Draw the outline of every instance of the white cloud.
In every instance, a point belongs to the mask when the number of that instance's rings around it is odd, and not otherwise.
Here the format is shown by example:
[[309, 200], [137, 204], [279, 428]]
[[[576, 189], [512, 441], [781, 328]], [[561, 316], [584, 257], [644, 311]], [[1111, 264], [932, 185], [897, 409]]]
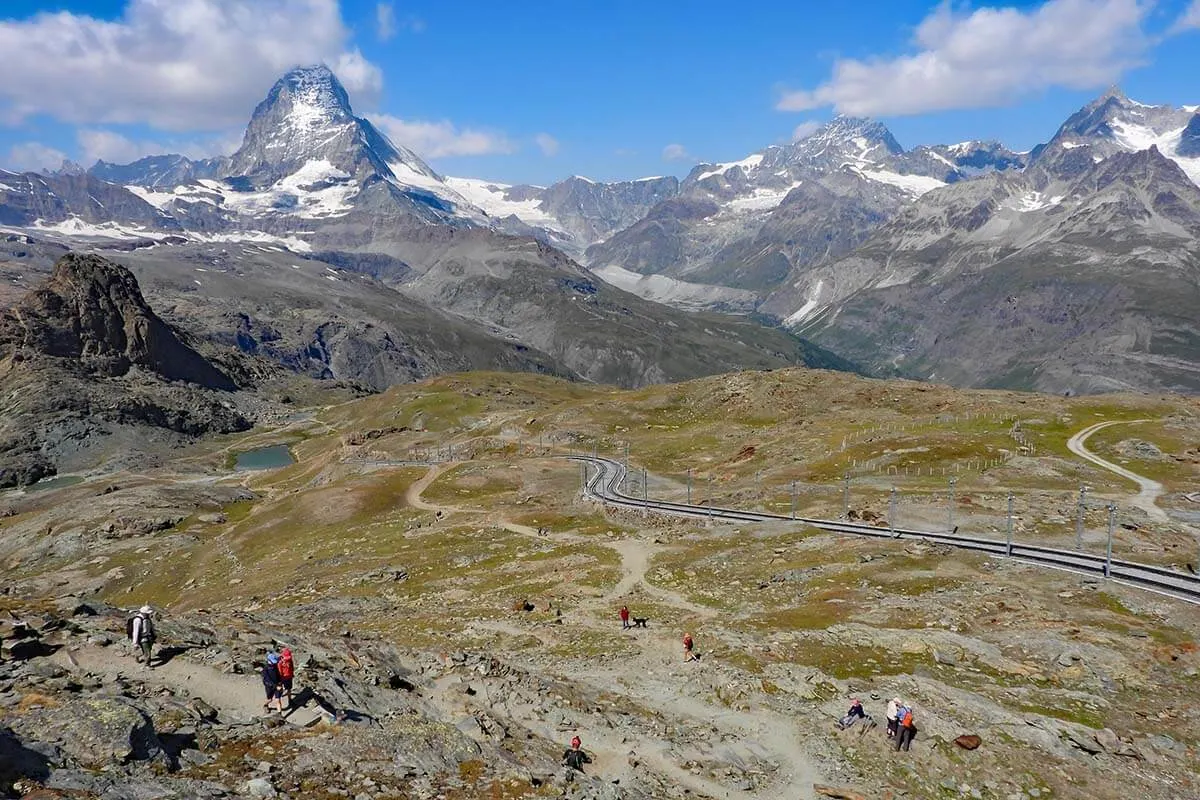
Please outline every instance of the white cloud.
[[1175, 23], [1172, 30], [1177, 33], [1190, 29], [1200, 29], [1200, 0], [1194, 0], [1191, 4]]
[[667, 161], [692, 159], [692, 157], [684, 145], [676, 143], [666, 145], [662, 152], [662, 158]]
[[1141, 26], [1153, 4], [1150, 0], [1049, 0], [1028, 10], [1010, 7], [978, 9], [969, 13], [957, 11], [946, 1], [917, 26], [914, 42], [919, 52], [892, 59], [838, 60], [829, 80], [815, 89], [786, 92], [776, 105], [779, 110], [799, 111], [833, 105], [839, 113], [867, 116], [915, 114], [938, 110], [985, 107], [1006, 104], [1022, 96], [1054, 86], [1079, 90], [1096, 88], [1115, 83], [1125, 71], [1139, 64], [1150, 43]]
[[377, 35], [380, 41], [387, 41], [393, 38], [396, 33], [396, 21], [394, 8], [391, 2], [378, 2], [376, 8], [377, 30]]
[[798, 142], [809, 137], [822, 127], [821, 123], [811, 120], [799, 123], [794, 129], [791, 138], [791, 142]]
[[0, 53], [4, 54], [4, 79], [0, 84], [0, 119], [12, 123], [38, 113], [76, 124], [147, 123], [166, 130], [219, 130], [243, 123], [276, 79], [294, 65], [325, 62], [337, 71], [349, 91], [368, 101], [381, 90], [382, 73], [348, 45], [350, 34], [341, 17], [338, 0], [128, 0], [121, 18], [112, 22], [80, 14], [43, 12], [26, 19], [0, 20]]
[[445, 120], [436, 122], [415, 120], [403, 120], [392, 115], [370, 115], [369, 119], [396, 143], [410, 149], [426, 158], [437, 158], [451, 156], [471, 156], [514, 153], [517, 148], [503, 133], [469, 128], [460, 129], [450, 121]]
[[560, 144], [558, 140], [549, 134], [544, 132], [537, 134], [534, 138], [535, 142], [545, 156], [550, 157], [557, 155], [560, 149]]
[[58, 169], [67, 158], [66, 154], [56, 149], [34, 142], [18, 143], [11, 147], [0, 166], [6, 167], [18, 171], [38, 171]]
[[240, 145], [241, 135], [234, 133], [198, 141], [164, 141], [134, 140], [119, 133], [100, 129], [80, 129], [76, 134], [80, 152], [80, 162], [88, 167], [98, 160], [119, 164], [131, 163], [147, 156], [177, 153], [193, 159], [199, 159], [217, 155], [229, 155]]

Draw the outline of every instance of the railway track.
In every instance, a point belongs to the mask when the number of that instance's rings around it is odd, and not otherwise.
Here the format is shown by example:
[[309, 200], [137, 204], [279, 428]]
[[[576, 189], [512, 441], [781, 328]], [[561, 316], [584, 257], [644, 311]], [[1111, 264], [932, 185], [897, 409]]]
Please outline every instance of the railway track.
[[574, 455], [569, 458], [585, 465], [584, 494], [608, 505], [674, 516], [751, 523], [774, 522], [800, 523], [830, 532], [879, 538], [912, 539], [941, 543], [957, 548], [976, 551], [1040, 566], [1089, 575], [1096, 575], [1127, 585], [1151, 591], [1200, 606], [1200, 577], [1172, 569], [1075, 551], [1023, 544], [1001, 540], [903, 528], [882, 527], [845, 521], [798, 517], [770, 513], [638, 498], [624, 493], [622, 489], [627, 470], [621, 462], [598, 456]]

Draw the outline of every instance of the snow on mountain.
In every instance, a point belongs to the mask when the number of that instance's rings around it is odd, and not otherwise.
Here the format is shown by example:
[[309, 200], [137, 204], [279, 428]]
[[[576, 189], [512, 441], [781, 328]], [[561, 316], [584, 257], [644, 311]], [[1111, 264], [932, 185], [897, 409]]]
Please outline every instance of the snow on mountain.
[[1049, 141], [1034, 150], [1033, 161], [1055, 175], [1072, 175], [1087, 170], [1089, 166], [1121, 152], [1140, 152], [1153, 147], [1168, 158], [1176, 162], [1192, 181], [1200, 185], [1200, 147], [1193, 148], [1193, 135], [1200, 137], [1200, 116], [1195, 105], [1181, 107], [1150, 105], [1132, 100], [1114, 87], [1070, 117]]
[[502, 219], [513, 216], [526, 225], [566, 232], [559, 220], [541, 207], [544, 187], [518, 186], [468, 178], [446, 177], [445, 184], [472, 204], [496, 219]]

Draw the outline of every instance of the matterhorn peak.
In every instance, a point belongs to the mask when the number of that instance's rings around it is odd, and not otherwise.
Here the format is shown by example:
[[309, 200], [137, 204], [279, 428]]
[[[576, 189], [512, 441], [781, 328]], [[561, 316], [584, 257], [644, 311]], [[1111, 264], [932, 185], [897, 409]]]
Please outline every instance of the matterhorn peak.
[[264, 100], [257, 106], [246, 131], [242, 146], [232, 157], [230, 176], [246, 178], [255, 187], [265, 187], [299, 172], [366, 181], [372, 178], [393, 178], [395, 169], [401, 168], [433, 180], [441, 179], [413, 153], [395, 146], [368, 121], [355, 116], [345, 87], [326, 65], [295, 67], [276, 82]]

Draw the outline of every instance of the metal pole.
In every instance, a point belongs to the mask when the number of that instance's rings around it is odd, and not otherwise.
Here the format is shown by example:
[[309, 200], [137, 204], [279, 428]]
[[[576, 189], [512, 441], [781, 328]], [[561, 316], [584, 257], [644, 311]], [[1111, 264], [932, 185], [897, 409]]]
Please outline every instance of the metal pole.
[[581, 493], [586, 496], [587, 474], [587, 468], [586, 463], [581, 463]]
[[708, 514], [710, 521], [713, 515], [713, 500], [712, 477], [711, 472], [708, 477]]
[[687, 504], [690, 505], [692, 504], [692, 469], [688, 467], [687, 474]]
[[646, 468], [644, 466], [642, 480], [643, 496], [643, 500], [644, 506], [648, 507], [648, 480]]
[[897, 491], [895, 487], [892, 487], [889, 500], [888, 521], [889, 529], [895, 534], [895, 529], [896, 506], [897, 498]]
[[625, 444], [625, 450], [624, 465], [626, 469], [628, 469], [629, 463], [629, 444], [628, 440]]
[[1008, 502], [1007, 507], [1007, 530], [1006, 555], [1011, 557], [1012, 553], [1012, 545], [1014, 521], [1013, 518], [1013, 510], [1014, 494], [1010, 491], [1007, 498]]
[[955, 487], [957, 480], [954, 476], [949, 479], [949, 498], [948, 521], [948, 530], [953, 532], [955, 528], [954, 518], [955, 504]]
[[1104, 574], [1106, 578], [1111, 577], [1112, 550], [1115, 520], [1116, 505], [1110, 502], [1107, 507], [1108, 511], [1108, 531], [1106, 557], [1104, 569]]
[[1080, 489], [1077, 511], [1076, 538], [1075, 545], [1076, 550], [1082, 549], [1082, 542], [1084, 517], [1087, 487], [1083, 485]]
[[843, 501], [844, 511], [843, 516], [847, 519], [849, 519], [849, 499], [850, 479], [850, 475], [848, 472], [844, 474], [843, 480], [844, 484], [843, 489]]
[[791, 481], [791, 511], [790, 515], [793, 520], [796, 518], [796, 504], [797, 500], [796, 491], [796, 481]]

